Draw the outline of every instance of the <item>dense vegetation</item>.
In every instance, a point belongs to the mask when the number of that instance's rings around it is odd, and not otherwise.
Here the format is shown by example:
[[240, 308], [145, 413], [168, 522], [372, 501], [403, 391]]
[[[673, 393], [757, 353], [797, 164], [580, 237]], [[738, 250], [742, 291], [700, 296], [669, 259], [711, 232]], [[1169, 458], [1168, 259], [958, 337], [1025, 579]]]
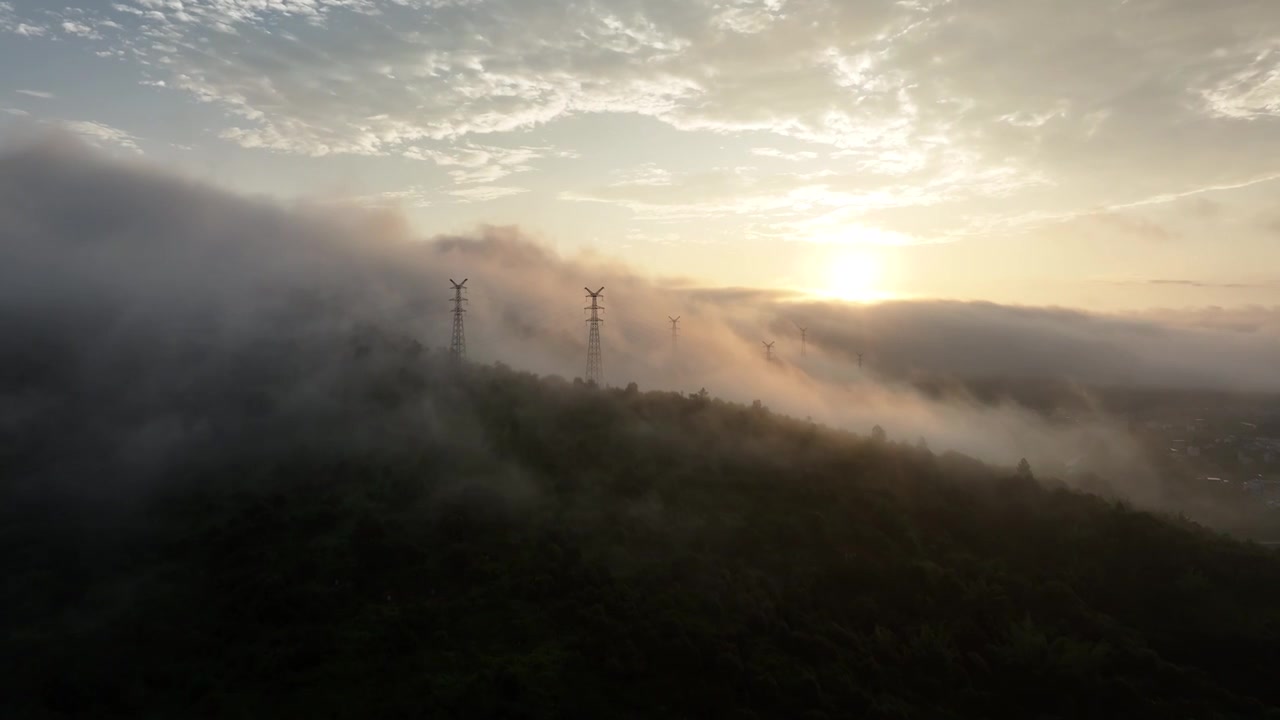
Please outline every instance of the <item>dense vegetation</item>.
[[[0, 716], [25, 718], [498, 717], [870, 717], [1280, 717], [1280, 555], [1029, 476], [915, 446], [839, 432], [701, 395], [602, 389], [490, 367], [456, 367], [410, 344], [367, 338], [350, 347], [311, 405], [291, 414], [265, 417], [281, 372], [234, 376], [237, 394], [162, 396], [174, 408], [222, 403], [208, 434], [220, 452], [188, 452], [139, 484], [105, 492], [43, 491], [29, 480], [40, 459], [8, 447], [0, 548], [7, 577], [0, 594], [4, 639]], [[123, 404], [110, 410], [123, 416], [156, 410]]]

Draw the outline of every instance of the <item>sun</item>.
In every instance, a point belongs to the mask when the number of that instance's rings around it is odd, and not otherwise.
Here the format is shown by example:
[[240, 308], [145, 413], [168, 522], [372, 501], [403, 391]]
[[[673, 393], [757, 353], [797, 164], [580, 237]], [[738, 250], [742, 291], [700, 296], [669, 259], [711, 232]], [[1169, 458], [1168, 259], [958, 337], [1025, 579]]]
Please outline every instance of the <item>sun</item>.
[[880, 287], [882, 280], [882, 263], [876, 253], [870, 248], [843, 248], [833, 251], [826, 260], [822, 288], [818, 294], [828, 298], [856, 302], [870, 302], [887, 299], [891, 296]]

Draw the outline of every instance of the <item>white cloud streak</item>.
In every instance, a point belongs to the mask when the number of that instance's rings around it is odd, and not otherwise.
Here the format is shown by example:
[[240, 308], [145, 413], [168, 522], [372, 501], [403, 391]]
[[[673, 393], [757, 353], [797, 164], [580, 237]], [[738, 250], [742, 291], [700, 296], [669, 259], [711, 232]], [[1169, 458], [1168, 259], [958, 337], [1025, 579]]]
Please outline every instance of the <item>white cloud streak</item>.
[[474, 185], [468, 187], [452, 190], [448, 194], [459, 199], [464, 202], [483, 202], [528, 192], [527, 188], [487, 185]]
[[114, 146], [135, 152], [142, 153], [141, 149], [137, 143], [139, 138], [121, 129], [95, 121], [68, 121], [60, 123], [63, 127], [94, 145], [100, 147]]

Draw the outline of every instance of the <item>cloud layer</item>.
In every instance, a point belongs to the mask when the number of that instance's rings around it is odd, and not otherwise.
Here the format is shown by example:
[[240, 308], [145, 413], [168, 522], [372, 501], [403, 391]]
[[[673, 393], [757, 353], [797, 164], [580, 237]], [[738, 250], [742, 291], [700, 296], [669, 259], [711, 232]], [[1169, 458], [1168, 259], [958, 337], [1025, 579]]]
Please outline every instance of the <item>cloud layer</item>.
[[[149, 169], [99, 157], [64, 137], [12, 150], [0, 157], [0, 363], [3, 369], [1, 433], [15, 449], [30, 428], [57, 427], [62, 458], [124, 455], [144, 465], [163, 451], [238, 431], [254, 441], [252, 427], [226, 426], [208, 410], [232, 401], [268, 418], [296, 406], [307, 411], [286, 416], [288, 432], [304, 434], [335, 400], [319, 389], [340, 372], [330, 340], [373, 325], [440, 348], [449, 337], [448, 278], [469, 277], [468, 346], [473, 358], [548, 374], [579, 375], [585, 363], [582, 285], [605, 286], [605, 372], [609, 383], [692, 391], [699, 389], [863, 432], [878, 423], [900, 438], [926, 437], [935, 449], [957, 449], [1009, 464], [1022, 455], [1049, 466], [1105, 442], [1116, 458], [1134, 459], [1120, 429], [1101, 416], [1093, 423], [1063, 429], [1012, 405], [991, 406], [960, 399], [930, 401], [896, 380], [921, 373], [958, 377], [1047, 377], [1087, 383], [1182, 385], [1280, 390], [1273, 371], [1280, 359], [1278, 311], [1175, 313], [1131, 318], [978, 303], [917, 302], [862, 306], [812, 302], [776, 291], [704, 289], [682, 281], [650, 279], [600, 257], [565, 258], [528, 241], [515, 229], [488, 228], [464, 237], [416, 238], [399, 215], [311, 206], [286, 207], [242, 198]], [[793, 321], [809, 327], [810, 353], [800, 359]], [[669, 344], [667, 315], [682, 316], [678, 353]], [[759, 342], [776, 339], [780, 363], [765, 364]], [[371, 422], [350, 430], [374, 440], [384, 426]], [[858, 369], [854, 354], [865, 353], [868, 367]]]

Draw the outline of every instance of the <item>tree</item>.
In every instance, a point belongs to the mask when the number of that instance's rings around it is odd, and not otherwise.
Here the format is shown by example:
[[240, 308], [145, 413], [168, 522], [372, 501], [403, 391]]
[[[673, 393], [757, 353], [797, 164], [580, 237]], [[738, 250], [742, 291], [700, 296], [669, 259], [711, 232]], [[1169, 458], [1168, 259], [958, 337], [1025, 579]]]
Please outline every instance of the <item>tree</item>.
[[1019, 478], [1030, 479], [1035, 479], [1029, 463], [1026, 458], [1022, 458], [1018, 463], [1016, 473]]

